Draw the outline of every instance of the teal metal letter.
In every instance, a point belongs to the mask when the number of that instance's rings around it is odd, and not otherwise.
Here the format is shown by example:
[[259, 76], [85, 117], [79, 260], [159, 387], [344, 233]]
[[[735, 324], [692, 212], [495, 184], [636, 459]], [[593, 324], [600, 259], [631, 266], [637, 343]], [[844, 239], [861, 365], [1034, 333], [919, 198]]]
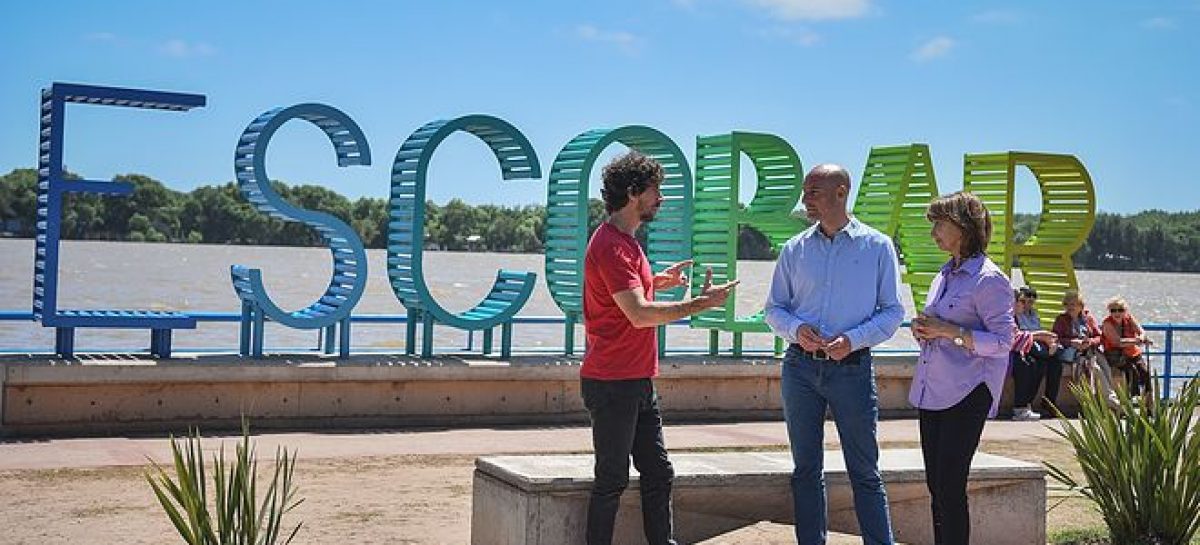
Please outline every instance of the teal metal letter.
[[[566, 317], [565, 344], [566, 354], [572, 354], [574, 346], [574, 326], [581, 321], [584, 259], [588, 238], [588, 181], [596, 159], [610, 144], [617, 142], [658, 160], [663, 166], [665, 177], [661, 187], [664, 201], [654, 221], [648, 224], [648, 256], [655, 274], [673, 263], [691, 258], [692, 230], [692, 174], [686, 159], [679, 147], [665, 134], [647, 126], [626, 126], [616, 129], [593, 129], [576, 136], [559, 152], [552, 166], [548, 187], [545, 264], [548, 285], [553, 299]], [[680, 300], [686, 291], [678, 288], [658, 294], [660, 300]], [[659, 328], [660, 352], [665, 348], [665, 328]]]
[[503, 328], [502, 357], [508, 357], [511, 347], [511, 320], [527, 301], [536, 283], [536, 273], [530, 272], [500, 270], [491, 290], [479, 304], [467, 311], [457, 314], [448, 311], [437, 302], [426, 284], [422, 257], [424, 244], [424, 217], [428, 166], [437, 147], [447, 137], [459, 130], [475, 135], [490, 147], [499, 163], [503, 180], [541, 178], [541, 171], [536, 152], [526, 137], [512, 125], [498, 118], [485, 115], [470, 115], [451, 120], [439, 120], [428, 123], [413, 133], [397, 151], [392, 170], [387, 265], [389, 280], [395, 295], [408, 311], [406, 353], [413, 354], [417, 321], [423, 324], [422, 357], [430, 357], [432, 353], [433, 326], [435, 322], [466, 330], [484, 330], [485, 353], [490, 350], [491, 330], [498, 325]]

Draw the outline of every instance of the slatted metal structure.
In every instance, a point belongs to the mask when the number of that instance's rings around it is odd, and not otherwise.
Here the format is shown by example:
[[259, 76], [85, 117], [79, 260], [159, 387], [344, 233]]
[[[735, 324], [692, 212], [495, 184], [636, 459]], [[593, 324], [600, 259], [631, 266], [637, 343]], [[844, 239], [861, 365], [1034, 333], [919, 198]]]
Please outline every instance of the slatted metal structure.
[[181, 313], [166, 311], [104, 309], [76, 309], [66, 310], [58, 308], [58, 275], [63, 199], [66, 193], [89, 193], [113, 196], [130, 196], [134, 189], [133, 184], [124, 182], [71, 179], [65, 177], [63, 161], [66, 104], [80, 104], [171, 111], [186, 111], [207, 104], [204, 95], [61, 83], [56, 82], [41, 91], [36, 230], [34, 264], [33, 317], [44, 326], [56, 328], [55, 352], [65, 358], [73, 357], [75, 328], [120, 328], [147, 329], [151, 331], [150, 352], [157, 357], [170, 357], [172, 329], [195, 329], [197, 320]]
[[915, 144], [871, 147], [852, 211], [856, 218], [890, 236], [897, 245], [904, 268], [903, 279], [912, 289], [916, 308], [923, 308], [931, 281], [949, 257], [939, 249], [930, 237], [930, 226], [925, 216], [929, 203], [939, 195], [931, 154], [927, 144]]
[[536, 179], [541, 178], [541, 168], [536, 152], [526, 137], [516, 128], [502, 119], [485, 115], [469, 115], [450, 120], [439, 120], [428, 123], [410, 135], [397, 152], [392, 168], [387, 265], [388, 275], [393, 292], [408, 311], [406, 352], [411, 355], [415, 351], [417, 323], [422, 325], [422, 357], [431, 357], [433, 352], [433, 329], [436, 322], [469, 331], [480, 330], [484, 332], [484, 353], [490, 353], [494, 328], [500, 326], [502, 330], [501, 357], [508, 358], [511, 354], [512, 319], [528, 300], [536, 283], [536, 272], [500, 270], [490, 291], [476, 306], [462, 313], [450, 312], [438, 303], [425, 282], [426, 272], [423, 261], [426, 190], [429, 164], [438, 145], [453, 133], [462, 131], [480, 138], [491, 150], [498, 160], [503, 180]]
[[271, 138], [284, 123], [296, 119], [309, 122], [324, 132], [334, 149], [338, 166], [371, 165], [370, 149], [363, 131], [348, 115], [330, 106], [310, 103], [270, 110], [254, 119], [242, 133], [235, 150], [234, 169], [239, 189], [243, 197], [259, 211], [281, 221], [304, 224], [318, 233], [331, 252], [333, 272], [324, 293], [312, 303], [295, 311], [284, 310], [272, 301], [263, 282], [261, 270], [234, 264], [230, 270], [232, 285], [242, 304], [240, 351], [242, 355], [262, 356], [264, 321], [269, 319], [292, 329], [324, 329], [326, 353], [332, 352], [335, 334], [340, 346], [339, 357], [348, 357], [350, 344], [350, 314], [365, 290], [367, 279], [367, 260], [362, 241], [353, 229], [331, 214], [301, 208], [286, 201], [273, 188], [266, 170], [266, 152]]
[[[661, 186], [664, 200], [655, 219], [648, 224], [647, 256], [656, 274], [673, 263], [691, 258], [692, 218], [692, 174], [686, 159], [679, 147], [666, 135], [650, 127], [631, 125], [614, 129], [604, 128], [588, 130], [574, 137], [557, 155], [552, 165], [548, 183], [545, 261], [546, 280], [552, 297], [566, 317], [564, 347], [567, 354], [574, 353], [574, 326], [582, 321], [582, 302], [585, 254], [588, 241], [588, 214], [589, 180], [597, 159], [604, 150], [613, 143], [619, 143], [657, 160], [664, 168], [664, 180]], [[658, 300], [680, 300], [686, 292], [682, 287], [656, 294]], [[659, 328], [660, 352], [665, 348], [665, 328]]]
[[[1038, 312], [1045, 321], [1060, 312], [1059, 301], [1066, 290], [1079, 288], [1071, 262], [1072, 256], [1084, 243], [1095, 222], [1096, 205], [1093, 181], [1083, 164], [1073, 155], [1009, 151], [1007, 152], [966, 154], [964, 161], [964, 189], [977, 195], [988, 207], [992, 215], [994, 232], [988, 251], [992, 259], [1010, 273], [1014, 263], [1021, 269], [1025, 282], [1039, 291]], [[1008, 218], [1014, 218], [1013, 201], [1016, 171], [1020, 167], [1026, 167], [1035, 176], [1041, 195], [1042, 209], [1038, 226], [1031, 238], [1018, 245], [1015, 240], [1015, 227]]]
[[[692, 252], [695, 263], [691, 289], [694, 294], [699, 293], [704, 280], [704, 271], [709, 267], [713, 272], [713, 282], [718, 284], [736, 279], [739, 232], [740, 225], [751, 225], [764, 234], [777, 251], [792, 237], [807, 227], [806, 223], [792, 214], [802, 194], [803, 168], [799, 156], [786, 141], [774, 135], [744, 132], [697, 137], [695, 196], [693, 222]], [[694, 315], [691, 319], [691, 328], [710, 329], [709, 353], [718, 353], [718, 332], [724, 331], [733, 333], [733, 355], [741, 355], [744, 333], [771, 332], [764, 320], [761, 306], [754, 312], [739, 316], [732, 297], [722, 306]], [[745, 208], [739, 207], [738, 198], [741, 185], [741, 158], [744, 153], [754, 166], [756, 189], [753, 199]], [[782, 350], [782, 340], [776, 337], [776, 351]]]

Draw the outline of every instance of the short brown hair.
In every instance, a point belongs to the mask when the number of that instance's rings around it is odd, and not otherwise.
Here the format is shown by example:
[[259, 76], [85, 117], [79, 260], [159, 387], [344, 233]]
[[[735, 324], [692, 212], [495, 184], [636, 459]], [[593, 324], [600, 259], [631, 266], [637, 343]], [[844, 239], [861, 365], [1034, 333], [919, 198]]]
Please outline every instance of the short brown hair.
[[607, 212], [611, 214], [625, 207], [629, 200], [630, 195], [639, 195], [653, 185], [660, 185], [664, 179], [664, 169], [658, 161], [635, 150], [631, 150], [615, 158], [603, 168], [601, 193]]
[[960, 250], [961, 257], [968, 257], [985, 253], [993, 231], [989, 211], [980, 199], [971, 193], [962, 191], [936, 198], [927, 208], [926, 217], [928, 221], [933, 222], [940, 220], [948, 221], [958, 227], [963, 233]]

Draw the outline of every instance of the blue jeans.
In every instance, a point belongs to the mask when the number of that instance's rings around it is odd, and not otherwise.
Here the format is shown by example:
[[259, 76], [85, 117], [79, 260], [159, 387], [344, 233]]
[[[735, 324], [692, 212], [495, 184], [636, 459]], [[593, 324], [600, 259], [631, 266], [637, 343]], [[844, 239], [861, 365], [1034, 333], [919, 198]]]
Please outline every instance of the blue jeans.
[[876, 437], [878, 401], [870, 351], [863, 351], [861, 356], [840, 362], [813, 359], [793, 345], [785, 354], [782, 373], [782, 399], [794, 466], [791, 482], [794, 505], [795, 534], [799, 545], [823, 545], [826, 541], [828, 524], [823, 464], [824, 421], [827, 407], [832, 410], [852, 488], [856, 513], [864, 544], [891, 545], [893, 541], [886, 493], [878, 467], [879, 452]]

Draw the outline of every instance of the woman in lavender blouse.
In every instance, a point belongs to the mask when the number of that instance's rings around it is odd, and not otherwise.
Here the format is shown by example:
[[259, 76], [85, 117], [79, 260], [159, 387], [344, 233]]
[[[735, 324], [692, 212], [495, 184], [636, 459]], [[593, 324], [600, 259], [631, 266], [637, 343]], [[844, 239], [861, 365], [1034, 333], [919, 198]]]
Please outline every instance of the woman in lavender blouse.
[[985, 253], [993, 230], [985, 205], [971, 193], [959, 192], [939, 198], [930, 204], [926, 216], [933, 224], [931, 235], [939, 248], [952, 256], [932, 281], [926, 306], [913, 321], [912, 331], [922, 347], [909, 396], [910, 403], [919, 409], [919, 424], [926, 479], [931, 496], [935, 545], [969, 545], [970, 529], [967, 486], [969, 468], [987, 418], [995, 415], [1000, 398], [1016, 328], [1013, 315], [1011, 283], [1001, 269]]

